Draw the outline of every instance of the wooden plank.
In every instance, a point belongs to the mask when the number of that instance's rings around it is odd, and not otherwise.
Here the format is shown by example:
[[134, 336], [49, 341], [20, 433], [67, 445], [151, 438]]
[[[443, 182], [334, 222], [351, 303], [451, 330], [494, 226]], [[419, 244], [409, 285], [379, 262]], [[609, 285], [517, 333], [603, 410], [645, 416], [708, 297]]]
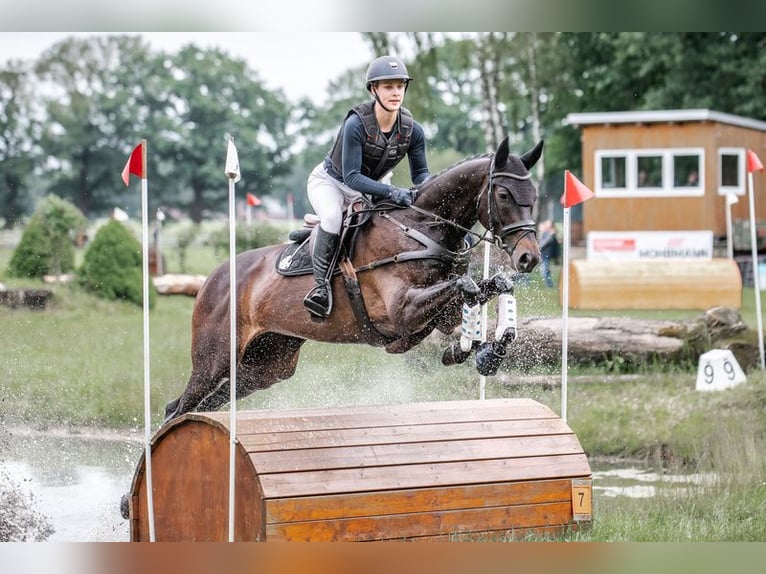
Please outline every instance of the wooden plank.
[[462, 440], [457, 441], [447, 440], [435, 442], [332, 447], [271, 452], [250, 454], [253, 466], [261, 474], [349, 468], [364, 468], [391, 465], [400, 465], [495, 459], [509, 459], [548, 455], [577, 454], [582, 452], [582, 448], [574, 434], [564, 435]]
[[[428, 403], [422, 410], [413, 408], [409, 405], [350, 407], [324, 410], [318, 409], [307, 409], [303, 411], [294, 411], [294, 415], [283, 415], [279, 416], [267, 411], [245, 411], [237, 421], [237, 436], [253, 433], [354, 428], [366, 428], [380, 426], [408, 425], [476, 421], [509, 420], [518, 420], [557, 417], [551, 409], [534, 401], [503, 399], [485, 401], [459, 401], [440, 403]], [[226, 413], [215, 412], [204, 415], [228, 427], [228, 418]]]
[[238, 433], [238, 438], [244, 448], [250, 453], [297, 449], [382, 444], [402, 444], [410, 442], [436, 441], [442, 439], [448, 432], [454, 440], [564, 434], [571, 434], [571, 430], [561, 418], [504, 421], [491, 421], [447, 423], [416, 425], [384, 426], [355, 429], [335, 429], [304, 431], [295, 431], [243, 434]]
[[551, 526], [526, 528], [527, 527], [517, 527], [511, 530], [477, 531], [469, 533], [449, 534], [411, 538], [410, 541], [446, 542], [500, 542], [523, 541], [546, 541], [561, 535], [567, 531], [575, 531], [587, 528], [590, 524], [578, 523]]
[[487, 507], [571, 501], [572, 479], [556, 479], [535, 481], [469, 485], [452, 487], [394, 490], [380, 492], [274, 499], [265, 502], [265, 523], [273, 523], [348, 518], [389, 514], [402, 514]]
[[492, 530], [505, 531], [520, 527], [524, 528], [566, 524], [571, 521], [571, 504], [567, 502], [545, 504], [487, 508], [465, 510], [342, 519], [336, 520], [272, 524], [266, 525], [266, 536], [269, 541], [309, 541], [318, 542], [402, 539], [427, 535], [452, 534]]
[[508, 459], [411, 465], [312, 471], [306, 472], [266, 474], [259, 476], [264, 498], [269, 499], [284, 497], [383, 490], [513, 481], [590, 476], [591, 472], [584, 453], [571, 455], [533, 457], [522, 459]]

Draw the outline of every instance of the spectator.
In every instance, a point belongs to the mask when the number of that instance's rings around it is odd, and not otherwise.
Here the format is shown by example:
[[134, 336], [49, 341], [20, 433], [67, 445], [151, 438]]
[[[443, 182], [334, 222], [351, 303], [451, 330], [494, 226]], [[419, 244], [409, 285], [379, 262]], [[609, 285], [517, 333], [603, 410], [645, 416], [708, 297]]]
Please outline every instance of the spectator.
[[551, 276], [550, 265], [552, 261], [558, 259], [559, 255], [559, 243], [556, 234], [555, 226], [551, 220], [543, 220], [538, 227], [538, 232], [541, 255], [541, 273], [547, 287], [553, 288], [554, 284]]

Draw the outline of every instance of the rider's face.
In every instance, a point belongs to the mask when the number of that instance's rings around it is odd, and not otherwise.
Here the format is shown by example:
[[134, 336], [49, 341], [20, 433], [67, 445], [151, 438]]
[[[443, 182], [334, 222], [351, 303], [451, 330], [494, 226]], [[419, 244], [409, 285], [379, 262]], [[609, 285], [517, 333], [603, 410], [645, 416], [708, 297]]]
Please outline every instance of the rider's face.
[[382, 80], [377, 83], [376, 90], [377, 95], [386, 107], [390, 109], [397, 109], [401, 106], [405, 94], [406, 82], [399, 80]]

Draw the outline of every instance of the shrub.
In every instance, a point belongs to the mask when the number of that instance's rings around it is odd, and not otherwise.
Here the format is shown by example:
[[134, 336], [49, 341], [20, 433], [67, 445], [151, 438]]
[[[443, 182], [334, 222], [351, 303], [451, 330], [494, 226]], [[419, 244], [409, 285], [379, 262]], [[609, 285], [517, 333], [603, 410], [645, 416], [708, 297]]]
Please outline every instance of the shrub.
[[[122, 223], [112, 220], [99, 229], [84, 257], [83, 263], [78, 272], [78, 281], [85, 288], [107, 299], [123, 299], [141, 306], [143, 301], [142, 264], [141, 244]], [[149, 306], [153, 307], [156, 297], [156, 292], [152, 286], [149, 290]]]
[[39, 217], [32, 216], [9, 263], [8, 270], [9, 275], [15, 277], [41, 277], [49, 273], [50, 261], [48, 243]]
[[87, 221], [84, 215], [71, 203], [54, 195], [48, 195], [38, 205], [9, 263], [8, 271], [11, 276], [22, 277], [40, 277], [46, 274], [61, 274], [74, 269], [74, 241], [78, 232], [82, 231]]

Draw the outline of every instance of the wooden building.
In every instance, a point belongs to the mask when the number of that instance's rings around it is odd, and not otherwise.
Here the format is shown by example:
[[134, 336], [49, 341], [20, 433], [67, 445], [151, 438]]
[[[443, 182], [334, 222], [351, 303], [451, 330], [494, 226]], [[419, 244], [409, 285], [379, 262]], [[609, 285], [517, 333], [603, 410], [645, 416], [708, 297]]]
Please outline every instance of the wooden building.
[[[766, 122], [705, 109], [588, 113], [575, 113], [567, 115], [566, 122], [582, 129], [582, 180], [595, 194], [595, 200], [582, 204], [582, 229], [572, 229], [573, 241], [585, 239], [590, 231], [711, 231], [716, 239], [727, 238], [727, 194], [735, 194], [741, 200], [731, 206], [732, 222], [749, 221], [747, 191], [746, 150], [751, 149], [761, 158], [766, 158]], [[766, 222], [766, 182], [762, 174], [755, 174], [756, 220]]]

